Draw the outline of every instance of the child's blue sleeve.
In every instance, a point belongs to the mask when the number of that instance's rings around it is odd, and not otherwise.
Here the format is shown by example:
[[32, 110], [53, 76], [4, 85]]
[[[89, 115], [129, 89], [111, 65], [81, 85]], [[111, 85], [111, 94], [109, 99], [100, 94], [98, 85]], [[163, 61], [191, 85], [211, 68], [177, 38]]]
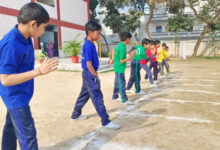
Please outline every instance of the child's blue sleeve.
[[0, 50], [0, 74], [15, 74], [16, 72], [17, 66], [19, 66], [20, 65], [23, 58], [22, 53], [23, 52], [18, 52], [20, 51], [15, 48], [14, 48], [8, 44], [9, 45], [7, 45]]
[[91, 46], [90, 45], [86, 45], [85, 48], [85, 52], [84, 57], [86, 61], [92, 61], [92, 50], [93, 50]]

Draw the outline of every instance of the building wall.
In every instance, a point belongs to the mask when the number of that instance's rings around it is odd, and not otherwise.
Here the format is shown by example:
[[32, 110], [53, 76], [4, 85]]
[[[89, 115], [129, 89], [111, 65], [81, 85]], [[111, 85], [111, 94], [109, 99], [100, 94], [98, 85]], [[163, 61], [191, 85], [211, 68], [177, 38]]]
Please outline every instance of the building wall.
[[85, 1], [81, 0], [61, 0], [60, 7], [61, 13], [60, 11], [61, 20], [66, 21], [84, 26], [88, 20], [87, 5], [87, 3]]
[[[182, 40], [184, 41], [179, 41], [176, 46], [176, 52], [175, 49], [175, 43], [173, 41], [161, 41], [161, 45], [164, 42], [169, 46], [169, 49], [168, 56], [172, 56], [171, 55], [178, 57], [183, 57], [183, 52], [185, 48], [186, 56], [191, 56], [193, 54], [195, 45], [196, 45], [197, 40]], [[198, 56], [214, 56], [212, 55], [215, 53], [211, 53], [214, 47], [212, 47], [212, 42], [208, 40], [203, 40], [201, 43], [197, 53]], [[217, 42], [216, 40], [215, 50], [216, 50], [215, 54], [216, 54], [220, 55], [220, 40], [219, 38]], [[106, 44], [102, 44], [102, 50], [104, 54], [107, 54], [107, 48]], [[117, 43], [113, 44], [111, 44], [109, 45], [110, 51], [117, 46]], [[127, 47], [127, 51], [133, 46], [132, 44], [125, 46]]]
[[[40, 4], [47, 10], [51, 18], [57, 19], [57, 3], [56, 3], [56, 0], [55, 0], [55, 7], [51, 7], [51, 6], [42, 3], [39, 3]], [[38, 2], [37, 3], [38, 3]]]
[[[54, 7], [52, 7], [48, 5], [40, 3], [48, 12], [51, 18], [49, 24], [51, 24], [57, 26], [58, 30], [58, 36], [59, 46], [62, 46], [62, 43], [67, 40], [72, 40], [78, 32], [82, 35], [79, 38], [79, 40], [83, 40], [85, 36], [84, 27], [85, 23], [89, 20], [89, 15], [88, 17], [89, 11], [89, 0], [54, 0]], [[17, 25], [17, 16], [21, 7], [26, 3], [30, 2], [34, 2], [37, 0], [0, 0], [0, 17], [1, 23], [0, 34], [0, 38], [4, 36], [9, 30], [13, 28], [16, 23]], [[34, 39], [34, 45], [35, 49], [38, 49], [38, 39]]]
[[0, 33], [0, 39], [7, 33], [15, 26], [16, 23], [17, 25], [17, 18], [12, 16], [5, 15], [1, 15], [0, 13], [0, 19], [2, 23], [1, 22]]
[[21, 0], [23, 1], [19, 0], [0, 0], [0, 6], [7, 7], [7, 8], [11, 8], [19, 10], [24, 4], [30, 2], [30, 0]]
[[74, 29], [67, 28], [65, 27], [61, 27], [62, 37], [63, 37], [62, 40], [62, 44], [64, 41], [73, 40], [77, 34], [81, 34], [80, 35], [78, 39], [82, 41], [83, 41], [86, 36], [85, 31], [78, 30]]

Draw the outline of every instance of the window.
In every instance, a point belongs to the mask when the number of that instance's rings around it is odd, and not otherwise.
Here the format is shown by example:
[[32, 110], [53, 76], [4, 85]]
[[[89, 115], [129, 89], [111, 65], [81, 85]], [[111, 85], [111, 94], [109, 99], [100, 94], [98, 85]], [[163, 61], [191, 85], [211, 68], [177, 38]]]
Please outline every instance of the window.
[[55, 3], [54, 0], [35, 0], [38, 2], [52, 7], [55, 7]]
[[193, 30], [193, 26], [190, 26], [190, 32], [194, 31]]
[[156, 26], [156, 32], [162, 32], [162, 26]]

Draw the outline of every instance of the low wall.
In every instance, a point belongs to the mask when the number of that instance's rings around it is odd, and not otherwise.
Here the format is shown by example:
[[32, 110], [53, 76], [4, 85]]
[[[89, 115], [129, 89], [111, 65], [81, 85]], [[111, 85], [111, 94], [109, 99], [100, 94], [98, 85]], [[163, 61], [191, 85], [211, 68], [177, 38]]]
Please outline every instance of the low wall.
[[[194, 51], [194, 47], [195, 47], [197, 41], [195, 40], [189, 40], [187, 41], [179, 41], [176, 45], [176, 51], [175, 48], [175, 43], [172, 41], [165, 41], [165, 42], [169, 47], [169, 50], [168, 55], [172, 55], [178, 57], [183, 57], [185, 53], [186, 57], [187, 56], [191, 56], [192, 55]], [[220, 38], [218, 41], [217, 39], [215, 46], [213, 46], [212, 42], [207, 40], [208, 41], [202, 41], [198, 50], [197, 55], [198, 56], [208, 56], [219, 55], [220, 53]], [[104, 44], [102, 44], [102, 53], [107, 53], [107, 46]], [[110, 51], [118, 44], [110, 44], [109, 47]], [[127, 48], [127, 52], [132, 46], [132, 45], [128, 45]], [[163, 43], [164, 41], [161, 41], [161, 45]], [[184, 51], [185, 48], [185, 52]]]

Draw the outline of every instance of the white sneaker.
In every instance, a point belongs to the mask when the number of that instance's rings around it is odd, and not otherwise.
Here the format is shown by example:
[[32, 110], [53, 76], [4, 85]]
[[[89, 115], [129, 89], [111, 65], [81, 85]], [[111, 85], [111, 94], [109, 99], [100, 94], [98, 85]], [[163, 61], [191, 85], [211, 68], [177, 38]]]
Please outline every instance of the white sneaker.
[[141, 91], [140, 92], [135, 94], [140, 95], [142, 95], [147, 94], [145, 92]]
[[157, 80], [154, 80], [154, 82], [159, 83], [161, 81]]
[[155, 84], [151, 84], [150, 87], [157, 87], [157, 85]]
[[108, 129], [116, 130], [120, 129], [120, 125], [113, 122], [108, 123], [106, 126], [103, 126]]
[[122, 99], [120, 98], [116, 98], [118, 99], [111, 99], [114, 101], [122, 101]]
[[126, 90], [126, 93], [136, 93], [132, 90]]
[[84, 115], [80, 115], [79, 117], [74, 119], [72, 118], [71, 117], [71, 121], [81, 120], [85, 120], [88, 119], [88, 116]]
[[131, 101], [127, 100], [124, 104], [129, 105], [135, 105], [135, 103]]
[[162, 78], [166, 78], [166, 76], [164, 75], [162, 76], [160, 77]]

